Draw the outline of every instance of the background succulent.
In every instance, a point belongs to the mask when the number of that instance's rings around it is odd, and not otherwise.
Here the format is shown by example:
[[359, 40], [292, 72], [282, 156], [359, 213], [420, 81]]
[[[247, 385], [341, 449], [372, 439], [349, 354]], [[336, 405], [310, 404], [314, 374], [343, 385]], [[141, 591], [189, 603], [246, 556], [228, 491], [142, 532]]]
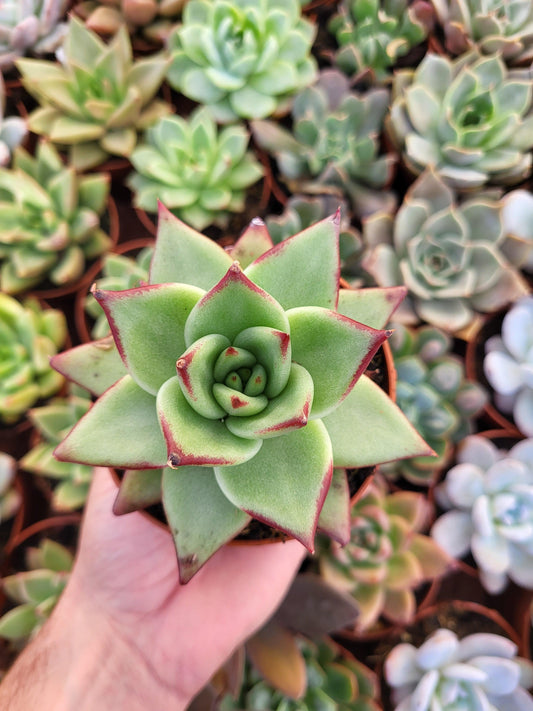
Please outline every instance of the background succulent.
[[65, 166], [58, 153], [50, 143], [41, 140], [33, 157], [19, 146], [15, 151], [12, 169], [0, 169], [0, 286], [4, 292], [12, 294], [19, 293], [47, 281], [57, 286], [73, 283], [83, 275], [87, 259], [96, 258], [110, 247], [111, 239], [100, 226], [109, 196], [109, 176], [105, 174], [78, 175], [73, 167]]
[[146, 131], [144, 141], [132, 152], [131, 161], [136, 171], [129, 176], [128, 184], [134, 193], [134, 205], [152, 212], [156, 212], [159, 199], [177, 216], [196, 229], [202, 229], [213, 224], [225, 227], [231, 213], [244, 211], [246, 190], [263, 175], [263, 169], [251, 151], [247, 151], [249, 135], [244, 125], [233, 125], [218, 129], [208, 110], [201, 107], [186, 120], [178, 116], [165, 117]]
[[7, 166], [10, 162], [12, 153], [15, 147], [21, 143], [27, 134], [27, 129], [26, 120], [19, 116], [6, 116], [6, 93], [4, 80], [0, 72], [0, 166]]
[[395, 159], [392, 154], [380, 155], [379, 138], [390, 95], [386, 89], [374, 89], [362, 94], [350, 92], [348, 80], [341, 73], [334, 70], [324, 70], [314, 85], [301, 92], [295, 99], [292, 111], [292, 132], [271, 121], [252, 121], [253, 134], [258, 144], [275, 156], [281, 174], [293, 192], [317, 194], [334, 191], [341, 196], [348, 195], [355, 211], [358, 215], [372, 213], [379, 207], [390, 209], [392, 194], [377, 190], [387, 186], [392, 177]]
[[137, 142], [138, 132], [145, 129], [163, 115], [169, 113], [170, 108], [165, 102], [153, 99], [163, 80], [167, 67], [167, 57], [163, 54], [155, 54], [145, 59], [133, 60], [130, 40], [126, 28], [121, 28], [108, 45], [84, 26], [79, 19], [71, 18], [68, 27], [68, 33], [62, 46], [62, 63], [20, 58], [17, 63], [25, 88], [41, 104], [28, 117], [30, 131], [46, 136], [55, 144], [68, 150], [70, 163], [77, 169], [82, 170], [96, 166], [104, 162], [108, 156], [129, 157]]
[[460, 202], [438, 174], [428, 169], [410, 187], [396, 216], [378, 213], [365, 221], [363, 233], [367, 251], [362, 264], [374, 278], [379, 286], [407, 285], [409, 295], [396, 314], [396, 320], [409, 324], [424, 321], [440, 328], [454, 332], [469, 326], [478, 312], [494, 311], [528, 293], [529, 289], [518, 268], [510, 263], [504, 253], [508, 239], [504, 223], [501, 202], [482, 194]]
[[59, 390], [64, 381], [63, 377], [50, 367], [49, 359], [63, 346], [66, 336], [66, 319], [61, 311], [52, 309], [42, 309], [36, 300], [28, 299], [22, 304], [6, 294], [0, 292], [0, 421], [6, 424], [13, 424], [37, 401], [51, 396]]
[[385, 678], [392, 691], [396, 711], [416, 711], [420, 709], [439, 708], [445, 711], [484, 709], [519, 709], [525, 711], [533, 710], [533, 699], [526, 690], [533, 685], [533, 667], [530, 661], [516, 656], [518, 647], [510, 640], [497, 634], [481, 633], [471, 634], [461, 639], [451, 630], [441, 628], [436, 631], [418, 648], [408, 643], [399, 643], [387, 656], [384, 667]]
[[86, 390], [71, 384], [67, 397], [53, 399], [47, 405], [29, 410], [29, 417], [39, 436], [39, 441], [20, 461], [20, 466], [27, 471], [56, 480], [58, 484], [53, 488], [52, 505], [56, 511], [71, 511], [84, 506], [93, 474], [93, 468], [85, 465], [58, 461], [53, 457], [53, 450], [72, 428], [89, 409], [92, 403], [90, 395]]
[[[372, 291], [368, 294], [338, 288], [338, 217], [330, 217], [274, 247], [262, 222], [254, 221], [230, 253], [162, 209], [149, 284], [126, 292], [94, 291], [113, 326], [113, 337], [121, 355], [92, 343], [66, 352], [54, 359], [54, 367], [101, 397], [55, 450], [58, 459], [96, 465], [105, 463], [127, 469], [114, 509], [123, 514], [161, 499], [176, 540], [181, 581], [186, 582], [217, 549], [247, 526], [252, 516], [303, 542], [312, 550], [317, 526], [334, 537], [345, 538], [349, 497], [345, 468], [429, 451], [390, 399], [362, 372], [388, 333], [373, 327], [387, 321], [403, 293]], [[372, 327], [355, 321], [357, 314], [370, 312]], [[376, 417], [380, 424], [378, 437], [375, 432]], [[211, 536], [204, 536], [208, 520]], [[332, 487], [333, 465], [337, 473]]]
[[515, 263], [519, 263], [522, 269], [529, 273], [533, 273], [533, 196], [528, 190], [519, 189], [508, 192], [502, 199], [502, 216], [506, 240], [503, 249]]
[[451, 352], [452, 343], [450, 337], [438, 329], [428, 326], [412, 329], [397, 325], [389, 342], [393, 353], [394, 362], [397, 372], [397, 404], [417, 430], [434, 450], [436, 457], [418, 457], [382, 465], [381, 469], [389, 477], [402, 476], [414, 483], [426, 486], [433, 481], [437, 473], [450, 460], [453, 444], [458, 442], [472, 431], [472, 421], [486, 402], [486, 393], [480, 385], [466, 380], [463, 361]]
[[533, 352], [533, 297], [527, 296], [516, 302], [510, 309], [503, 319], [500, 336], [491, 337], [486, 343], [486, 353], [483, 366], [487, 380], [495, 392], [495, 401], [497, 406], [503, 413], [512, 414], [516, 425], [526, 436], [533, 436], [533, 383], [532, 374]]
[[[129, 257], [122, 254], [109, 253], [102, 259], [102, 276], [95, 281], [96, 288], [116, 291], [120, 291], [136, 287], [143, 283], [148, 281], [150, 263], [153, 253], [153, 247], [148, 246], [142, 249], [135, 258]], [[97, 340], [109, 335], [110, 331], [109, 324], [102, 308], [93, 295], [89, 294], [86, 298], [84, 304], [85, 311], [95, 322], [91, 330], [91, 335], [93, 339]]]
[[207, 105], [217, 121], [232, 121], [239, 117], [248, 118], [262, 118], [278, 112], [286, 112], [292, 95], [312, 82], [316, 74], [316, 62], [309, 52], [317, 30], [315, 25], [302, 17], [300, 3], [296, 0], [189, 0], [183, 11], [183, 21], [168, 38], [173, 60], [167, 76], [172, 86], [190, 98]]
[[441, 507], [449, 510], [438, 518], [431, 531], [432, 537], [452, 556], [461, 558], [471, 551], [479, 569], [481, 582], [491, 594], [499, 594], [506, 586], [509, 578], [524, 587], [533, 589], [533, 440], [523, 440], [507, 451], [499, 450], [493, 442], [479, 435], [472, 435], [461, 442], [456, 458], [457, 464], [448, 471], [445, 478], [437, 489], [437, 499]]
[[22, 642], [34, 636], [50, 616], [68, 580], [73, 563], [73, 556], [68, 549], [52, 540], [45, 539], [35, 548], [28, 548], [26, 552], [26, 561], [28, 570], [3, 577], [1, 582], [3, 590], [16, 605], [0, 618], [0, 638]]
[[102, 35], [114, 35], [123, 24], [131, 34], [139, 32], [150, 41], [161, 43], [167, 38], [184, 6], [186, 0], [85, 0], [75, 5], [74, 12], [82, 18], [88, 28]]
[[62, 42], [67, 30], [67, 22], [60, 22], [67, 10], [68, 0], [3, 0], [0, 6], [0, 69], [4, 71], [12, 66], [16, 58], [29, 53], [40, 55], [54, 52]]
[[532, 81], [528, 70], [508, 70], [499, 54], [482, 57], [473, 52], [452, 60], [429, 52], [415, 70], [399, 70], [395, 75], [388, 133], [403, 153], [403, 159], [410, 170], [417, 174], [430, 165], [448, 184], [461, 189], [478, 188], [488, 183], [499, 185], [513, 185], [528, 177], [531, 167], [530, 149], [533, 145]]
[[18, 511], [21, 501], [21, 496], [19, 491], [14, 484], [17, 468], [17, 464], [14, 458], [5, 452], [0, 452], [0, 524], [11, 518]]
[[399, 58], [405, 55], [415, 46], [423, 42], [432, 23], [431, 5], [423, 0], [410, 3], [406, 0], [345, 0], [340, 6], [338, 14], [333, 17], [327, 28], [334, 34], [340, 48], [335, 56], [336, 63], [346, 74], [359, 76], [369, 71], [374, 80], [381, 81], [389, 79], [391, 70]]
[[374, 626], [381, 615], [391, 622], [405, 624], [411, 620], [416, 611], [415, 590], [425, 581], [431, 581], [445, 572], [449, 559], [442, 549], [428, 536], [420, 533], [427, 525], [430, 508], [424, 496], [419, 493], [404, 491], [390, 493], [384, 480], [376, 478], [354, 505], [351, 512], [351, 533], [349, 542], [342, 547], [335, 543], [326, 546], [319, 553], [319, 564], [322, 575], [326, 581], [336, 588], [350, 593], [357, 602], [360, 613], [356, 621], [356, 629], [365, 630]]
[[505, 2], [498, 0], [431, 0], [436, 11], [438, 19], [444, 31], [446, 48], [451, 54], [458, 55], [475, 48], [485, 55], [499, 52], [507, 63], [528, 63], [533, 59], [533, 8], [528, 0], [509, 0]]

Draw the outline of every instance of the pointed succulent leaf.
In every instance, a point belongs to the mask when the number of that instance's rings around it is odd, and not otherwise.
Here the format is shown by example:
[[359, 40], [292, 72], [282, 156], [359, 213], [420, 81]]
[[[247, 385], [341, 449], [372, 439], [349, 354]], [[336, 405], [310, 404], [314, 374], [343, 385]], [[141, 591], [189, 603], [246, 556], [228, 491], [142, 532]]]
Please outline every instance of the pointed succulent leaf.
[[376, 329], [381, 329], [385, 327], [398, 307], [404, 299], [407, 293], [406, 287], [399, 286], [385, 288], [341, 289], [339, 292], [338, 313]]
[[224, 493], [234, 504], [254, 517], [297, 538], [310, 550], [314, 550], [314, 537], [319, 515], [330, 484], [332, 474], [331, 445], [326, 431], [321, 421], [317, 420], [308, 423], [305, 427], [288, 433], [279, 438], [263, 440], [263, 445], [253, 459], [236, 466], [215, 467], [215, 472], [219, 485]]
[[346, 470], [339, 468], [334, 468], [332, 479], [318, 522], [318, 529], [343, 546], [350, 540], [351, 531], [350, 526], [350, 494]]
[[112, 338], [108, 337], [103, 339], [76, 347], [55, 356], [51, 360], [51, 366], [74, 382], [88, 390], [95, 395], [101, 395], [110, 387], [128, 373]]
[[124, 474], [113, 507], [113, 512], [117, 515], [121, 515], [159, 503], [162, 496], [162, 480], [163, 470], [159, 469], [127, 469]]

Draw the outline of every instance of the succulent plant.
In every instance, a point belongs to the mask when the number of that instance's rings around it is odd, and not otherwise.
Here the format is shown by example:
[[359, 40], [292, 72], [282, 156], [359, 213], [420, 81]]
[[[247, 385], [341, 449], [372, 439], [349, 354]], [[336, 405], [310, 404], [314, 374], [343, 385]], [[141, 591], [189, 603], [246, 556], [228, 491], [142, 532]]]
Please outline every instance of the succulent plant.
[[384, 479], [376, 478], [351, 508], [351, 539], [343, 548], [335, 543], [325, 546], [319, 554], [319, 563], [322, 576], [329, 584], [352, 595], [359, 606], [359, 615], [356, 621], [356, 630], [363, 631], [375, 626], [381, 615], [390, 622], [404, 624], [412, 619], [416, 610], [415, 590], [425, 581], [431, 581], [445, 572], [449, 562], [447, 554], [428, 536], [420, 532], [427, 526], [430, 507], [423, 494], [406, 491], [390, 493]]
[[533, 8], [528, 0], [509, 0], [505, 2], [498, 0], [431, 0], [445, 35], [446, 49], [453, 55], [462, 54], [473, 48], [484, 54], [500, 53], [505, 61], [512, 64], [523, 63], [530, 63], [533, 58]]
[[3, 577], [1, 583], [6, 594], [17, 605], [0, 617], [0, 637], [8, 640], [25, 641], [34, 636], [50, 616], [60, 597], [68, 581], [73, 563], [73, 556], [68, 549], [56, 542], [45, 538], [37, 547], [29, 547], [26, 552], [26, 559], [28, 570]]
[[502, 216], [506, 240], [503, 249], [515, 263], [520, 263], [522, 269], [529, 273], [533, 273], [533, 195], [528, 190], [519, 189], [508, 192], [502, 199]]
[[377, 694], [377, 683], [374, 673], [327, 638], [316, 642], [301, 637], [294, 645], [297, 645], [294, 657], [298, 654], [306, 675], [307, 683], [302, 693], [295, 698], [264, 680], [260, 672], [247, 660], [239, 693], [235, 699], [229, 693], [222, 698], [218, 707], [219, 711], [230, 711], [245, 708], [249, 711], [268, 709], [272, 711], [312, 711], [316, 709], [336, 709], [344, 711], [378, 711], [379, 707], [376, 702]]
[[292, 95], [312, 83], [316, 74], [316, 63], [310, 52], [316, 29], [315, 25], [302, 17], [300, 3], [295, 0], [188, 0], [183, 12], [183, 21], [170, 35], [168, 45], [172, 55], [172, 63], [168, 73], [168, 80], [172, 86], [190, 98], [208, 106], [216, 121], [227, 122], [240, 118], [261, 118], [288, 110]]
[[109, 176], [105, 174], [78, 175], [73, 167], [65, 166], [53, 145], [45, 141], [39, 141], [34, 158], [20, 146], [15, 151], [12, 169], [0, 169], [0, 287], [5, 293], [14, 294], [20, 293], [47, 281], [56, 286], [71, 284], [82, 276], [88, 259], [96, 258], [110, 247], [111, 239], [100, 226], [101, 218], [107, 205], [109, 190]]
[[504, 317], [501, 329], [501, 335], [489, 338], [485, 344], [486, 353], [483, 365], [484, 372], [490, 385], [494, 389], [496, 406], [505, 414], [511, 414], [518, 428], [527, 436], [533, 436], [533, 380], [532, 375], [533, 353], [533, 297], [527, 296], [516, 302]]
[[392, 689], [396, 711], [418, 711], [424, 709], [441, 709], [445, 711], [475, 711], [482, 709], [501, 711], [513, 709], [527, 711], [533, 710], [533, 699], [526, 690], [533, 685], [533, 666], [530, 661], [516, 656], [518, 648], [512, 641], [500, 635], [488, 633], [476, 633], [460, 638], [451, 630], [439, 628], [418, 648], [408, 643], [401, 643], [394, 647], [385, 660], [384, 670], [386, 682]]
[[0, 72], [0, 166], [5, 166], [9, 164], [13, 150], [18, 145], [22, 142], [27, 134], [27, 127], [25, 119], [19, 116], [5, 116], [6, 108], [6, 96], [4, 80]]
[[416, 69], [399, 71], [395, 74], [390, 119], [387, 125], [389, 136], [403, 152], [403, 159], [410, 170], [417, 174], [430, 165], [449, 185], [462, 189], [474, 189], [489, 183], [500, 185], [513, 185], [527, 177], [531, 169], [531, 149], [533, 145], [532, 80], [528, 70], [508, 70], [499, 54], [482, 57], [472, 52], [453, 60], [429, 52]]
[[410, 49], [424, 41], [432, 21], [431, 4], [422, 0], [410, 3], [406, 0], [344, 0], [339, 9], [339, 13], [333, 17], [327, 28], [335, 35], [339, 48], [335, 58], [336, 63], [346, 74], [359, 76], [366, 72], [370, 72], [374, 80], [383, 81], [390, 78], [390, 71], [399, 58], [407, 54]]
[[[125, 255], [110, 253], [105, 256], [102, 261], [102, 277], [97, 279], [95, 283], [97, 289], [103, 290], [120, 291], [132, 288], [148, 282], [150, 262], [153, 254], [153, 247], [149, 246], [142, 249], [134, 259]], [[91, 333], [92, 338], [96, 340], [104, 338], [110, 334], [109, 324], [103, 310], [92, 294], [88, 294], [85, 300], [84, 306], [86, 314], [95, 321]]]
[[62, 346], [66, 338], [66, 319], [61, 311], [53, 309], [42, 309], [35, 299], [27, 299], [23, 305], [7, 294], [0, 293], [0, 422], [10, 425], [14, 423], [33, 405], [39, 400], [50, 397], [58, 391], [64, 381], [63, 377], [51, 368], [49, 360]]
[[21, 468], [34, 474], [51, 478], [57, 481], [52, 497], [52, 506], [57, 511], [71, 511], [84, 506], [87, 498], [94, 468], [85, 465], [58, 461], [53, 457], [53, 450], [72, 428], [88, 410], [92, 404], [90, 394], [84, 389], [71, 384], [67, 397], [53, 399], [46, 405], [29, 411], [29, 417], [39, 436], [39, 441], [20, 461]]
[[15, 459], [10, 455], [4, 452], [0, 452], [0, 524], [13, 517], [19, 508], [21, 501], [21, 497], [19, 491], [14, 484], [17, 467]]
[[276, 244], [310, 226], [330, 214], [339, 206], [341, 211], [341, 221], [339, 239], [339, 246], [341, 270], [341, 276], [347, 280], [351, 286], [361, 286], [365, 274], [360, 264], [363, 244], [359, 230], [352, 226], [345, 201], [339, 202], [339, 198], [333, 195], [322, 194], [316, 196], [294, 195], [289, 198], [281, 215], [270, 215], [265, 218], [266, 225], [273, 242]]
[[176, 20], [187, 0], [84, 0], [74, 6], [74, 12], [84, 20], [87, 27], [101, 35], [114, 35], [122, 25], [126, 26], [131, 35], [139, 31], [150, 41], [160, 43], [164, 42], [173, 28]]
[[389, 99], [389, 92], [383, 88], [370, 90], [364, 94], [350, 92], [348, 80], [337, 70], [324, 70], [315, 84], [301, 92], [295, 99], [292, 111], [292, 132], [271, 121], [252, 121], [253, 134], [258, 144], [275, 156], [281, 174], [293, 192], [312, 193], [318, 194], [334, 190], [341, 196], [347, 195], [358, 215], [375, 211], [378, 206], [390, 207], [391, 195], [380, 190], [391, 181], [395, 157], [391, 154], [379, 155], [379, 138]]
[[503, 203], [486, 195], [476, 195], [467, 200], [458, 201], [454, 193], [436, 173], [428, 169], [410, 187], [396, 216], [378, 213], [365, 220], [363, 235], [367, 250], [362, 264], [380, 286], [406, 285], [409, 290], [408, 296], [395, 316], [396, 320], [415, 325], [421, 320], [443, 329], [454, 332], [470, 326], [479, 312], [489, 312], [497, 310], [529, 292], [528, 287], [517, 268], [509, 262], [504, 252], [508, 241], [503, 218]]
[[481, 385], [466, 380], [463, 361], [458, 357], [450, 353], [452, 343], [450, 337], [439, 329], [427, 325], [413, 330], [400, 325], [396, 326], [390, 342], [397, 374], [397, 403], [412, 424], [434, 450], [436, 457], [418, 457], [383, 465], [381, 469], [388, 477], [395, 478], [401, 475], [409, 481], [421, 485], [429, 485], [435, 478], [438, 471], [448, 463], [451, 457], [453, 445], [472, 432], [472, 421], [486, 403], [486, 394]]
[[[121, 292], [95, 291], [94, 295], [107, 313], [117, 350], [108, 341], [82, 345], [53, 359], [55, 368], [100, 397], [54, 452], [60, 460], [127, 468], [114, 510], [121, 514], [161, 499], [175, 539], [181, 580], [185, 583], [217, 549], [256, 518], [297, 539], [313, 550], [316, 526], [337, 538], [345, 538], [348, 521], [348, 491], [344, 468], [429, 452], [427, 446], [387, 396], [362, 372], [388, 333], [374, 328], [386, 322], [403, 294], [402, 290], [359, 292], [338, 287], [338, 217], [329, 218], [274, 247], [263, 223], [255, 219], [229, 253], [161, 208], [157, 241], [151, 265], [149, 285]], [[357, 322], [354, 317], [369, 312], [368, 326]]]
[[3, 0], [0, 6], [0, 70], [4, 71], [10, 68], [18, 57], [29, 53], [40, 55], [54, 52], [59, 46], [63, 40], [67, 30], [67, 22], [61, 22], [67, 11], [68, 0]]
[[73, 17], [69, 22], [68, 31], [62, 49], [62, 63], [31, 59], [19, 59], [16, 64], [21, 74], [24, 87], [41, 105], [28, 116], [29, 127], [32, 132], [48, 137], [54, 144], [68, 149], [69, 161], [79, 171], [100, 165], [110, 156], [129, 157], [136, 145], [139, 133], [171, 110], [164, 101], [153, 99], [163, 80], [168, 64], [165, 54], [155, 54], [145, 59], [133, 60], [130, 40], [126, 28], [121, 28], [107, 46], [97, 35], [86, 28], [80, 20]]
[[533, 439], [523, 440], [507, 451], [499, 450], [492, 441], [479, 435], [472, 435], [461, 442], [456, 458], [457, 464], [448, 471], [445, 478], [436, 489], [438, 504], [448, 511], [440, 516], [432, 527], [431, 536], [451, 555], [459, 559], [471, 551], [478, 567], [482, 584], [492, 594], [498, 594], [504, 590], [509, 579], [526, 588], [533, 588]]
[[178, 116], [164, 117], [146, 131], [144, 141], [132, 152], [131, 160], [135, 170], [128, 179], [128, 185], [134, 191], [134, 206], [156, 213], [159, 199], [177, 216], [199, 231], [210, 225], [226, 226], [231, 213], [244, 211], [246, 190], [263, 175], [263, 168], [248, 149], [249, 135], [244, 125], [231, 125], [219, 130], [206, 107], [197, 110], [187, 119]]

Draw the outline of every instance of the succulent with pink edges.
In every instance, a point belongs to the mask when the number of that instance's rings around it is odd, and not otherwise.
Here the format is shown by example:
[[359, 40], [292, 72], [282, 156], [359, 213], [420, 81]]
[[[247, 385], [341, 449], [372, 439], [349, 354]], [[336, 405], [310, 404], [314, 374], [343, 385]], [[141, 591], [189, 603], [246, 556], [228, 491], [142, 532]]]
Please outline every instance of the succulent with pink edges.
[[54, 358], [53, 366], [100, 397], [54, 452], [59, 459], [126, 469], [114, 508], [119, 515], [161, 501], [176, 544], [181, 582], [187, 582], [215, 551], [246, 528], [253, 518], [299, 540], [312, 552], [317, 528], [344, 543], [349, 538], [349, 496], [346, 469], [431, 451], [384, 392], [364, 374], [366, 366], [390, 333], [381, 329], [403, 297], [404, 289], [339, 290], [339, 215], [327, 218], [274, 247], [263, 221], [254, 220], [229, 253], [161, 208], [158, 235], [148, 285], [124, 291], [93, 291], [109, 320], [112, 337], [75, 348]]

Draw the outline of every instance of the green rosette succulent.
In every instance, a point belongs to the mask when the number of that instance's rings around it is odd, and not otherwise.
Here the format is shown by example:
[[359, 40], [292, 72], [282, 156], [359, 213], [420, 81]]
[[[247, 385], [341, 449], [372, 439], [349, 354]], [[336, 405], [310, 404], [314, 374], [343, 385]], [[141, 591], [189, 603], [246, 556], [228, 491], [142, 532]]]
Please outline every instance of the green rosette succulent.
[[16, 460], [10, 455], [4, 452], [0, 452], [0, 524], [13, 517], [19, 508], [21, 501], [21, 495], [15, 484], [15, 479], [17, 468]]
[[56, 286], [71, 284], [83, 275], [87, 260], [95, 258], [110, 248], [111, 239], [99, 225], [107, 204], [110, 183], [108, 174], [78, 175], [72, 166], [65, 166], [53, 145], [46, 141], [39, 141], [34, 158], [20, 146], [15, 151], [12, 169], [0, 169], [0, 288], [8, 294], [20, 293], [47, 281]]
[[156, 43], [163, 43], [170, 33], [187, 0], [85, 0], [74, 6], [74, 12], [84, 20], [87, 27], [101, 35], [107, 36], [115, 34], [122, 25], [126, 26], [130, 34], [140, 33], [149, 41]]
[[381, 208], [390, 209], [393, 196], [381, 190], [391, 181], [395, 158], [392, 154], [380, 155], [379, 138], [389, 101], [389, 92], [383, 88], [370, 90], [364, 94], [350, 92], [348, 80], [337, 70], [324, 70], [315, 84], [301, 92], [295, 99], [292, 111], [292, 132], [271, 121], [252, 121], [253, 138], [275, 157], [282, 176], [293, 192], [317, 194], [334, 191], [341, 197], [348, 196], [356, 214], [367, 214]]
[[71, 384], [67, 398], [54, 398], [47, 405], [28, 411], [29, 418], [39, 436], [39, 441], [20, 461], [21, 468], [34, 474], [54, 479], [58, 482], [53, 491], [52, 504], [54, 510], [62, 512], [72, 511], [84, 506], [87, 498], [94, 468], [85, 465], [58, 461], [53, 455], [54, 449], [88, 410], [92, 403], [90, 395], [85, 389]]
[[430, 165], [450, 186], [462, 189], [476, 189], [488, 183], [499, 185], [513, 185], [526, 178], [531, 173], [531, 150], [533, 146], [532, 79], [528, 70], [509, 70], [499, 54], [481, 57], [473, 51], [453, 60], [429, 52], [416, 69], [399, 71], [395, 74], [392, 103], [387, 127], [389, 135], [403, 153], [403, 158], [408, 168], [417, 175]]
[[15, 423], [37, 401], [54, 395], [64, 382], [64, 378], [50, 367], [50, 358], [58, 352], [65, 342], [67, 331], [65, 315], [60, 311], [52, 309], [42, 309], [36, 300], [28, 299], [22, 304], [7, 294], [0, 293], [0, 422], [7, 425]]
[[452, 345], [451, 338], [441, 330], [430, 326], [423, 326], [416, 329], [411, 329], [397, 325], [390, 341], [397, 375], [397, 403], [412, 424], [434, 450], [436, 457], [417, 457], [382, 465], [381, 470], [390, 478], [401, 476], [412, 483], [426, 486], [433, 482], [439, 470], [450, 461], [454, 445], [472, 432], [474, 417], [480, 412], [486, 401], [487, 395], [484, 389], [476, 383], [466, 380], [463, 363], [460, 358], [450, 353]]
[[365, 631], [377, 625], [380, 616], [393, 623], [404, 624], [411, 621], [416, 611], [415, 591], [422, 583], [443, 575], [451, 559], [436, 542], [420, 532], [427, 526], [430, 508], [424, 494], [406, 491], [389, 492], [385, 481], [376, 477], [352, 508], [350, 541], [343, 547], [335, 543], [325, 546], [319, 554], [319, 563], [322, 577], [336, 589], [350, 593], [357, 603], [360, 612], [355, 624], [356, 631]]
[[45, 539], [36, 547], [27, 548], [26, 559], [28, 570], [3, 577], [1, 584], [8, 598], [16, 604], [0, 618], [0, 637], [12, 641], [25, 642], [36, 634], [50, 616], [58, 601], [68, 581], [73, 564], [73, 554], [66, 548], [53, 540]]
[[59, 460], [126, 469], [114, 511], [122, 514], [161, 500], [176, 544], [181, 582], [186, 582], [220, 546], [237, 535], [255, 518], [295, 538], [312, 550], [317, 527], [342, 540], [347, 536], [349, 495], [345, 468], [429, 452], [427, 446], [389, 398], [363, 373], [373, 354], [389, 334], [380, 330], [403, 295], [402, 290], [359, 292], [339, 289], [338, 217], [329, 218], [274, 247], [262, 220], [254, 220], [230, 253], [162, 209], [148, 285], [126, 291], [93, 291], [109, 319], [113, 339], [80, 346], [53, 359], [54, 368], [101, 397], [54, 451]]
[[247, 659], [240, 688], [236, 697], [226, 693], [217, 706], [218, 711], [231, 711], [241, 709], [256, 711], [268, 709], [272, 711], [313, 711], [317, 709], [324, 709], [342, 711], [378, 711], [379, 707], [376, 701], [378, 694], [376, 677], [370, 670], [326, 637], [317, 642], [303, 638], [293, 641], [305, 672], [307, 682], [303, 693], [296, 698], [290, 696], [264, 679], [260, 671]]
[[435, 172], [428, 170], [410, 187], [396, 216], [376, 213], [365, 222], [363, 234], [367, 249], [362, 264], [380, 286], [406, 285], [409, 293], [394, 318], [408, 325], [423, 321], [448, 331], [456, 332], [469, 326], [480, 313], [496, 311], [528, 293], [528, 287], [518, 268], [509, 262], [505, 254], [508, 238], [503, 218], [502, 202], [488, 195], [479, 194], [467, 200], [459, 201], [454, 193]]
[[219, 130], [206, 107], [197, 110], [187, 120], [177, 116], [165, 117], [146, 131], [144, 141], [132, 152], [131, 161], [135, 169], [127, 181], [134, 194], [134, 205], [150, 212], [156, 212], [159, 199], [178, 217], [199, 231], [210, 225], [226, 226], [231, 213], [244, 211], [246, 189], [262, 177], [264, 170], [248, 149], [249, 135], [244, 125], [232, 125]]
[[431, 0], [444, 32], [446, 49], [453, 55], [463, 54], [473, 48], [484, 54], [500, 53], [505, 61], [510, 64], [527, 63], [533, 59], [533, 7], [528, 0], [508, 0], [504, 3], [500, 0]]
[[347, 74], [351, 76], [369, 72], [375, 80], [381, 82], [390, 79], [392, 68], [399, 58], [407, 54], [411, 49], [425, 40], [432, 17], [431, 6], [422, 0], [410, 3], [406, 0], [346, 0], [340, 5], [339, 13], [332, 18], [328, 26], [329, 31], [334, 34], [340, 48], [335, 56], [336, 64]]
[[41, 105], [28, 116], [29, 128], [36, 134], [48, 137], [51, 142], [68, 150], [69, 162], [79, 171], [100, 165], [110, 156], [129, 157], [136, 145], [139, 131], [144, 130], [161, 116], [169, 113], [170, 108], [164, 101], [153, 99], [163, 80], [168, 64], [166, 55], [162, 53], [134, 61], [129, 36], [125, 28], [121, 28], [110, 43], [106, 44], [94, 33], [87, 29], [79, 19], [71, 18], [65, 40], [62, 46], [61, 63], [34, 59], [20, 59], [16, 62], [25, 88]]
[[29, 53], [40, 55], [52, 53], [59, 47], [67, 31], [67, 23], [61, 21], [67, 10], [68, 0], [3, 0], [0, 6], [0, 70], [4, 71], [10, 68], [18, 57]]
[[261, 118], [288, 110], [291, 98], [295, 93], [312, 83], [316, 75], [316, 62], [310, 53], [317, 26], [302, 17], [300, 2], [294, 0], [188, 0], [183, 12], [183, 22], [170, 35], [168, 45], [173, 58], [167, 77], [172, 86], [190, 98], [207, 106], [217, 121], [228, 122], [240, 118]]
[[[120, 291], [130, 289], [148, 281], [150, 263], [153, 253], [153, 247], [149, 246], [141, 250], [135, 259], [121, 254], [108, 253], [102, 261], [102, 277], [97, 279], [95, 283], [97, 289], [102, 290]], [[110, 334], [109, 324], [102, 308], [93, 295], [89, 294], [85, 299], [84, 308], [87, 315], [95, 321], [91, 331], [92, 338], [96, 340], [104, 338]]]
[[0, 166], [5, 166], [9, 164], [13, 150], [18, 145], [23, 141], [27, 134], [27, 129], [26, 120], [19, 116], [5, 116], [6, 104], [6, 97], [5, 84], [2, 76], [0, 72]]

